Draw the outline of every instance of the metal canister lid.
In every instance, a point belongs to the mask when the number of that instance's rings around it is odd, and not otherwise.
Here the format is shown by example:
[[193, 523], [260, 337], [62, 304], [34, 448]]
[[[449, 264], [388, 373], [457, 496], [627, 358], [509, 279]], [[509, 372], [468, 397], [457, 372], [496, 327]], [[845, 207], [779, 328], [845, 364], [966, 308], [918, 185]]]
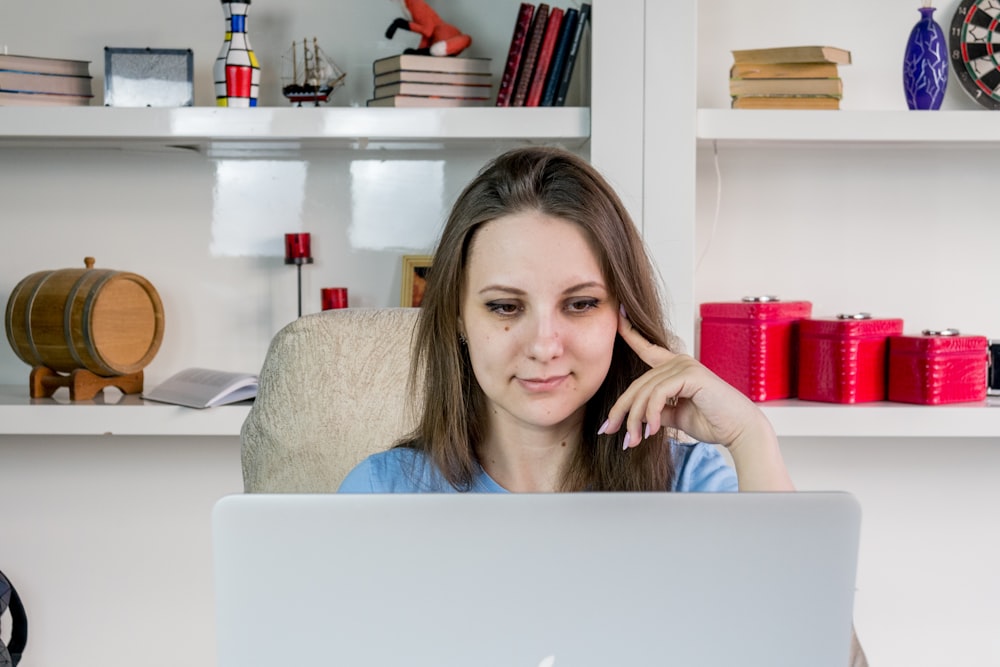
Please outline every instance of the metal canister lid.
[[836, 315], [836, 319], [841, 320], [868, 320], [872, 319], [871, 313], [865, 312], [859, 312], [857, 313], [841, 313]]
[[763, 295], [759, 296], [746, 296], [742, 297], [742, 302], [749, 303], [763, 303], [776, 302], [781, 300], [777, 296], [769, 295]]
[[929, 336], [943, 336], [952, 337], [960, 335], [960, 330], [953, 328], [948, 328], [939, 330], [929, 329], [922, 330], [922, 335]]

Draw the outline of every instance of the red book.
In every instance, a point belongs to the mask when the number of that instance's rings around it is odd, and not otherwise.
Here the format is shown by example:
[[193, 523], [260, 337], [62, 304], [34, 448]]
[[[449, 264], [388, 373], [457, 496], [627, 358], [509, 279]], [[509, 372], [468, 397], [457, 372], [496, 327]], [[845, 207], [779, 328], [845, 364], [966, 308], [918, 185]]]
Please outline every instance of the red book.
[[530, 3], [521, 3], [511, 40], [507, 59], [498, 90], [496, 106], [510, 106], [514, 92], [514, 88], [527, 42], [527, 37], [530, 29], [535, 7]]
[[562, 8], [554, 8], [550, 12], [540, 50], [537, 59], [528, 94], [524, 106], [539, 106], [541, 101], [546, 81], [559, 33], [564, 13]]
[[542, 3], [537, 7], [528, 37], [511, 105], [516, 106], [524, 106], [534, 71], [550, 9], [549, 4]]

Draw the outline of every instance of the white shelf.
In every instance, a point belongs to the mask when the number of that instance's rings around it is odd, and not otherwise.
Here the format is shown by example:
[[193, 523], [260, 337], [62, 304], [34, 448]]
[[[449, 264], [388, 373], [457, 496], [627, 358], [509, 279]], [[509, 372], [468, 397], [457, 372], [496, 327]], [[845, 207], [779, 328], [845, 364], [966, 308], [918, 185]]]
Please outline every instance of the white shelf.
[[246, 109], [214, 107], [150, 108], [70, 107], [0, 107], [0, 147], [37, 146], [131, 147], [143, 146], [238, 149], [297, 150], [307, 148], [431, 148], [559, 142], [573, 148], [583, 145], [590, 138], [590, 109], [581, 107], [505, 108], [490, 107], [420, 109], [323, 107], [262, 107]]
[[767, 402], [759, 404], [780, 437], [932, 437], [936, 438], [993, 437], [1000, 435], [1000, 402], [992, 398], [984, 402], [961, 403], [933, 406], [925, 406], [900, 403], [880, 402], [849, 405], [791, 400]]
[[915, 112], [906, 110], [878, 111], [831, 110], [757, 110], [699, 109], [697, 116], [697, 136], [700, 142], [716, 141], [722, 144], [777, 142], [795, 142], [807, 144], [835, 142], [884, 144], [954, 144], [975, 145], [993, 148], [1000, 142], [1000, 124], [995, 113], [983, 110]]
[[157, 436], [239, 436], [241, 426], [250, 410], [250, 403], [242, 403], [200, 410], [143, 400], [135, 395], [123, 395], [112, 389], [92, 400], [70, 402], [67, 389], [59, 389], [53, 398], [30, 399], [27, 386], [0, 386], [0, 435], [110, 435]]
[[[200, 410], [147, 401], [133, 395], [123, 395], [109, 390], [107, 400], [100, 394], [95, 400], [71, 402], [66, 389], [60, 389], [52, 399], [30, 399], [26, 386], [0, 386], [0, 435], [237, 436], [250, 408], [249, 402]], [[996, 437], [1000, 432], [1000, 399], [992, 398], [986, 402], [928, 406], [884, 402], [849, 405], [791, 400], [767, 402], [759, 404], [781, 437], [928, 437], [943, 438]]]

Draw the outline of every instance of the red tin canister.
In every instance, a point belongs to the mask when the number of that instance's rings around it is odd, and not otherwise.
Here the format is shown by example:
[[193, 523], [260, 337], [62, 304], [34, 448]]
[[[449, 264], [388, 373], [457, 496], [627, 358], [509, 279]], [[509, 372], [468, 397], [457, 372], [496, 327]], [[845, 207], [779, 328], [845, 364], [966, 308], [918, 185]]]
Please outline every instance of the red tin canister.
[[874, 318], [868, 313], [851, 314], [841, 314], [831, 318], [803, 319], [799, 326], [798, 398], [806, 400], [851, 404], [886, 400], [888, 335], [903, 333], [903, 320], [894, 318]]
[[784, 301], [772, 296], [746, 297], [738, 302], [713, 302], [700, 304], [700, 361], [726, 381], [756, 402], [793, 397], [796, 393], [795, 388], [797, 354], [796, 349], [797, 327], [800, 320], [811, 316], [812, 304], [808, 301]]
[[891, 336], [889, 340], [889, 376], [888, 399], [892, 401], [932, 405], [984, 400], [987, 394], [988, 342], [986, 336], [962, 335], [957, 329], [924, 330], [920, 336]]

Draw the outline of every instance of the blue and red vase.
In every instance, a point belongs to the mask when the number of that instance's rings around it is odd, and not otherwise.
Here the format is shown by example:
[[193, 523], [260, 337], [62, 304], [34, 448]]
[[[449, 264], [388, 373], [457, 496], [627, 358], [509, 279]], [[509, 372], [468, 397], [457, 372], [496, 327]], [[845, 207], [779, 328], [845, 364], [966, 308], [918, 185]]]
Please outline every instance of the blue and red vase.
[[260, 67], [250, 43], [247, 31], [247, 14], [251, 0], [221, 0], [226, 20], [225, 40], [214, 65], [213, 72], [217, 105], [232, 107], [257, 107], [259, 87]]
[[910, 110], [936, 110], [940, 108], [944, 97], [948, 79], [948, 54], [946, 38], [942, 29], [933, 17], [936, 8], [925, 5], [919, 9], [921, 17], [911, 31], [906, 47], [903, 65], [903, 83], [907, 104]]

